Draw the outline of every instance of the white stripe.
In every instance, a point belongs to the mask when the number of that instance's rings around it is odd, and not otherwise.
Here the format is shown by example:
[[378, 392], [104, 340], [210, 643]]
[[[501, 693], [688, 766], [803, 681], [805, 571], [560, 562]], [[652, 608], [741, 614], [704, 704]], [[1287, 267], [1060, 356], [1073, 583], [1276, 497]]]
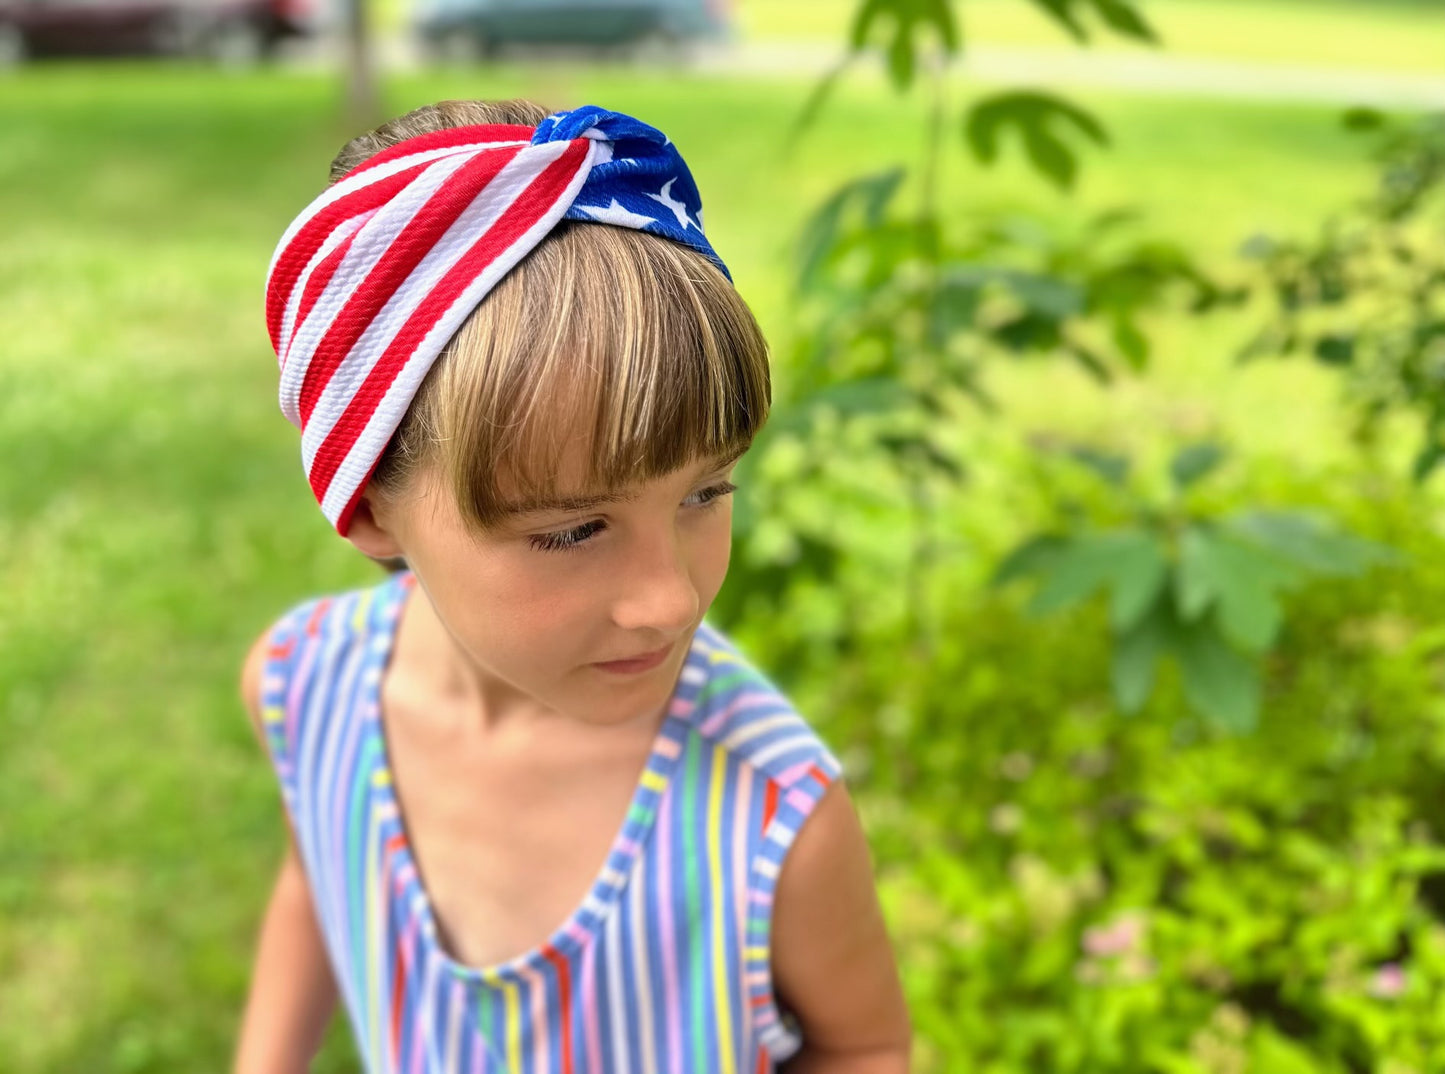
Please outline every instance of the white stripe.
[[467, 154], [475, 150], [529, 144], [524, 140], [508, 140], [495, 142], [471, 142], [459, 145], [436, 148], [407, 155], [375, 166], [362, 173], [351, 176], [327, 188], [300, 213], [287, 228], [274, 251], [267, 270], [267, 285], [284, 250], [309, 221], [330, 205], [347, 195], [413, 166], [457, 153]]
[[[642, 1043], [640, 1069], [649, 1072], [658, 1070], [653, 1037], [653, 1005], [650, 972], [645, 941], [651, 930], [647, 927], [650, 921], [645, 901], [647, 873], [645, 866], [645, 857], [639, 856], [630, 883], [630, 911], [634, 945], [635, 979], [633, 983], [635, 1006], [639, 1021], [638, 1028]], [[672, 878], [662, 878], [662, 887], [666, 889]], [[615, 999], [620, 1003], [623, 997], [619, 994]]]
[[[724, 747], [731, 751], [756, 737], [791, 725], [796, 723], [794, 713], [790, 709], [788, 712], [744, 723], [725, 738], [722, 743]], [[746, 758], [752, 763], [756, 763], [750, 755]]]
[[604, 1044], [609, 1041], [615, 1049], [614, 1061], [603, 1065], [609, 1070], [624, 1073], [632, 1071], [628, 1049], [626, 1017], [631, 1006], [621, 978], [621, 968], [623, 952], [620, 922], [623, 907], [615, 904], [606, 919], [608, 996], [608, 1004], [612, 1030], [604, 1039]]
[[[301, 301], [312, 276], [321, 262], [339, 246], [368, 222], [379, 210], [372, 210], [351, 218], [338, 225], [326, 238], [302, 271], [287, 298], [281, 326], [276, 345], [276, 350], [283, 375], [283, 381], [290, 346]], [[281, 392], [283, 410], [286, 410], [286, 391]], [[299, 425], [292, 413], [288, 412], [287, 417]]]
[[[316, 453], [359, 388], [411, 315], [459, 260], [501, 219], [538, 175], [568, 148], [566, 143], [555, 143], [537, 150], [518, 153], [475, 197], [377, 312], [323, 388], [303, 435], [303, 458], [309, 473]], [[356, 246], [371, 238], [373, 227], [381, 242], [368, 273], [407, 229], [426, 198], [422, 199], [404, 213], [393, 214], [390, 206], [358, 237]], [[323, 330], [308, 339], [307, 354], [319, 344], [334, 317], [366, 275], [363, 271], [338, 281], [338, 302]], [[450, 172], [428, 186], [427, 198], [450, 176]]]
[[462, 986], [454, 978], [450, 983], [451, 1001], [449, 1007], [445, 1058], [442, 1070], [449, 1072], [459, 1071], [458, 1059], [459, 1055], [460, 1032], [462, 1017]]
[[436, 322], [398, 374], [329, 486], [321, 504], [324, 512], [334, 525], [345, 507], [366, 478], [404, 416], [418, 386], [447, 342], [495, 284], [550, 233], [567, 211], [590, 172], [592, 143], [588, 154], [559, 197], [537, 221], [500, 255], [462, 292], [449, 310]]
[[768, 839], [785, 852], [790, 847], [796, 836], [797, 829], [791, 827], [775, 816], [773, 824], [769, 826]]
[[759, 767], [765, 767], [774, 759], [784, 753], [795, 750], [806, 750], [811, 748], [811, 740], [805, 733], [792, 736], [761, 749], [748, 758], [751, 763]]
[[[283, 405], [297, 412], [302, 385], [317, 348], [358, 286], [385, 256], [399, 234], [409, 225], [426, 202], [469, 158], [459, 156], [436, 162], [367, 219], [303, 322], [291, 333], [282, 352]], [[344, 361], [333, 379], [341, 377], [347, 368]]]

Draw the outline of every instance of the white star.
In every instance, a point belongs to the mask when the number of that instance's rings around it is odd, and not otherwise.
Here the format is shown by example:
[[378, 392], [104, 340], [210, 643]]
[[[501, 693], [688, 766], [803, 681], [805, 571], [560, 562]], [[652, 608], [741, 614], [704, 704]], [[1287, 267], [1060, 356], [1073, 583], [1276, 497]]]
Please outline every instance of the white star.
[[673, 212], [677, 219], [680, 227], [685, 231], [689, 226], [695, 226], [688, 215], [684, 203], [672, 198], [669, 189], [676, 180], [676, 176], [663, 185], [659, 194], [647, 194], [647, 196], [661, 203]]
[[657, 221], [650, 217], [630, 211], [613, 198], [609, 207], [576, 205], [578, 209], [589, 214], [598, 221], [615, 225], [641, 229], [647, 224]]

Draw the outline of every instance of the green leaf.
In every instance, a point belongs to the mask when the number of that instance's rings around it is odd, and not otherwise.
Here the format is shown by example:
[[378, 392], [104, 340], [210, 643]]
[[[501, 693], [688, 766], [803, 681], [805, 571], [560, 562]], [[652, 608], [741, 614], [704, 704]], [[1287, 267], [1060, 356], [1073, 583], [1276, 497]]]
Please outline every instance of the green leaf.
[[1072, 188], [1077, 176], [1078, 166], [1076, 155], [1069, 146], [1044, 126], [1038, 124], [1021, 126], [1025, 153], [1037, 171], [1050, 178], [1059, 189], [1068, 190]]
[[991, 586], [1000, 587], [1018, 579], [1039, 574], [1048, 568], [1062, 548], [1069, 542], [1064, 538], [1049, 534], [1040, 534], [1031, 537], [1013, 549], [997, 567], [991, 579]]
[[1030, 160], [1040, 172], [1065, 190], [1071, 185], [1077, 172], [1077, 159], [1073, 149], [1051, 128], [1056, 123], [1068, 127], [1099, 145], [1108, 145], [1108, 136], [1101, 124], [1089, 113], [1057, 95], [1031, 90], [1017, 90], [995, 94], [974, 105], [965, 119], [965, 137], [976, 158], [985, 164], [997, 160], [1002, 133], [1011, 128], [1017, 133]]
[[1360, 132], [1376, 130], [1385, 125], [1386, 119], [1385, 114], [1380, 110], [1363, 106], [1356, 106], [1346, 110], [1341, 117], [1342, 125], [1348, 130]]
[[1198, 626], [1200, 613], [1213, 599], [1220, 628], [1238, 645], [1256, 652], [1271, 645], [1281, 625], [1282, 611], [1274, 592], [1295, 580], [1295, 572], [1262, 549], [1240, 543], [1222, 535], [1195, 526], [1181, 540], [1179, 604], [1182, 617]]
[[1201, 529], [1191, 526], [1181, 535], [1179, 548], [1180, 556], [1175, 578], [1176, 608], [1181, 618], [1187, 622], [1197, 619], [1211, 604], [1217, 593], [1214, 576], [1209, 559], [1209, 545], [1207, 536]]
[[1093, 5], [1108, 26], [1119, 34], [1139, 40], [1158, 44], [1159, 38], [1155, 30], [1143, 17], [1130, 0], [1092, 0]]
[[1079, 22], [1072, 9], [1075, 0], [1030, 0], [1072, 36], [1077, 43], [1084, 44], [1088, 42], [1088, 35], [1083, 25]]
[[1066, 340], [1064, 344], [1067, 351], [1078, 363], [1082, 369], [1101, 385], [1110, 385], [1113, 381], [1113, 375], [1102, 358], [1089, 348], [1072, 340]]
[[1113, 597], [1111, 605], [1111, 621], [1116, 630], [1127, 629], [1137, 623], [1155, 602], [1163, 589], [1168, 571], [1168, 564], [1157, 538], [1140, 532], [1134, 539], [1120, 541], [1113, 576]]
[[1226, 450], [1219, 445], [1211, 442], [1204, 442], [1183, 448], [1173, 456], [1170, 466], [1171, 475], [1176, 486], [1182, 490], [1188, 488], [1217, 467], [1226, 456]]
[[1255, 664], [1231, 648], [1207, 620], [1182, 630], [1175, 641], [1175, 651], [1179, 660], [1186, 698], [1193, 707], [1222, 729], [1236, 733], [1252, 731], [1257, 723], [1260, 700], [1259, 672]]
[[1249, 1069], [1269, 1072], [1269, 1074], [1315, 1074], [1320, 1069], [1312, 1050], [1284, 1036], [1270, 1026], [1269, 1022], [1261, 1020], [1253, 1027], [1250, 1034], [1251, 1050]]
[[951, 55], [957, 51], [959, 39], [957, 24], [949, 0], [863, 0], [854, 17], [849, 36], [850, 50], [857, 52], [866, 48], [876, 26], [885, 20], [893, 22], [892, 36], [886, 48], [889, 72], [897, 89], [904, 90], [911, 84], [916, 65], [915, 55], [922, 29], [931, 27], [937, 35], [945, 53]]
[[1115, 488], [1122, 488], [1127, 479], [1131, 464], [1130, 458], [1124, 455], [1106, 452], [1084, 445], [1075, 445], [1068, 448], [1067, 453], [1070, 458], [1084, 466]]
[[1115, 344], [1133, 369], [1140, 370], [1147, 366], [1149, 355], [1149, 345], [1147, 339], [1132, 320], [1123, 314], [1113, 317], [1112, 334]]
[[1062, 610], [1086, 599], [1108, 582], [1111, 576], [1114, 548], [1103, 546], [1096, 536], [1082, 536], [1067, 540], [1043, 571], [1042, 584], [1028, 608], [1031, 614], [1041, 616]]
[[1005, 270], [999, 273], [999, 277], [1030, 310], [1060, 321], [1083, 314], [1085, 308], [1085, 293], [1079, 285], [1057, 277], [1016, 270]]
[[1041, 570], [1041, 585], [1029, 607], [1030, 613], [1039, 617], [1076, 605], [1106, 586], [1115, 590], [1112, 615], [1121, 625], [1140, 613], [1138, 606], [1162, 584], [1163, 572], [1155, 560], [1163, 560], [1154, 537], [1138, 531], [1124, 530], [1080, 535], [1066, 540]]
[[1325, 365], [1342, 366], [1353, 364], [1355, 352], [1355, 339], [1352, 335], [1338, 334], [1331, 334], [1322, 337], [1316, 341], [1314, 351], [1316, 359]]
[[1169, 637], [1167, 606], [1164, 600], [1158, 600], [1149, 610], [1149, 614], [1141, 617], [1116, 636], [1112, 658], [1112, 683], [1116, 702], [1125, 714], [1134, 714], [1139, 710], [1152, 692], [1158, 660]]
[[843, 184], [823, 203], [805, 223], [798, 244], [798, 286], [804, 290], [813, 282], [820, 267], [838, 243], [844, 216], [855, 207], [861, 208], [865, 223], [870, 227], [876, 227], [906, 173], [902, 167], [895, 167], [886, 171], [860, 177]]
[[1396, 554], [1386, 546], [1339, 532], [1332, 523], [1318, 516], [1299, 511], [1253, 510], [1236, 514], [1225, 520], [1225, 524], [1237, 537], [1267, 549], [1281, 559], [1305, 570], [1324, 575], [1343, 576], [1357, 575], [1369, 567], [1396, 560]]
[[1417, 453], [1412, 463], [1412, 479], [1418, 483], [1423, 482], [1429, 478], [1445, 458], [1445, 445], [1432, 440], [1424, 444]]

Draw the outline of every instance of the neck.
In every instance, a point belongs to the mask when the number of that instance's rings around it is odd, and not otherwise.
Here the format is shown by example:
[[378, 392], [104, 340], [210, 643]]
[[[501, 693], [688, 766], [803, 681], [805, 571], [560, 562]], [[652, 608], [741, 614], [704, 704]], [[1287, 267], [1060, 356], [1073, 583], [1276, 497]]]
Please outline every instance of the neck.
[[526, 732], [566, 718], [477, 663], [465, 650], [438, 615], [432, 601], [419, 577], [405, 601], [397, 626], [390, 670], [427, 702], [418, 708], [434, 713], [446, 723], [457, 723], [486, 736]]

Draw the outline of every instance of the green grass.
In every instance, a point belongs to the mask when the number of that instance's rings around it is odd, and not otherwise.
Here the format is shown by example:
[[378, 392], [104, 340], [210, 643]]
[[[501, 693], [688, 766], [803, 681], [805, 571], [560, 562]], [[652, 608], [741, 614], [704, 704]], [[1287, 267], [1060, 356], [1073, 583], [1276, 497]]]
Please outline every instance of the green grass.
[[[1268, 62], [1445, 74], [1445, 9], [1426, 0], [1146, 0], [1141, 6], [1171, 53]], [[854, 0], [737, 0], [738, 25], [745, 37], [758, 40], [783, 39], [844, 40], [858, 5]], [[967, 0], [952, 5], [962, 21], [965, 43], [1020, 46], [1068, 46], [1073, 40], [1025, 0]], [[1087, 20], [1098, 45], [1126, 47], [1096, 20]]]
[[[0, 1050], [7, 1072], [221, 1070], [244, 994], [254, 932], [280, 844], [279, 798], [234, 697], [241, 653], [260, 627], [298, 597], [375, 578], [374, 569], [330, 533], [303, 483], [296, 436], [275, 408], [276, 371], [262, 325], [261, 282], [275, 239], [322, 184], [328, 159], [343, 139], [331, 82], [265, 73], [224, 79], [182, 67], [52, 66], [7, 79], [0, 97], [0, 340], [0, 535], [8, 552], [0, 571], [0, 818]], [[617, 70], [502, 70], [398, 80], [388, 88], [391, 112], [445, 96], [536, 95], [561, 107], [594, 99], [641, 116], [675, 135], [703, 189], [711, 235], [774, 342], [787, 339], [789, 243], [808, 209], [845, 176], [920, 156], [921, 109], [864, 87], [847, 86], [791, 159], [778, 146], [806, 84], [670, 78]], [[956, 218], [1003, 209], [1034, 211], [1066, 224], [1097, 208], [1139, 202], [1156, 230], [1192, 243], [1221, 271], [1230, 269], [1234, 244], [1253, 229], [1298, 230], [1363, 187], [1369, 172], [1328, 110], [1089, 96], [1115, 133], [1116, 151], [1092, 159], [1075, 201], [1058, 198], [1014, 162], [985, 172], [950, 154], [943, 190]], [[1084, 430], [1213, 424], [1264, 456], [1310, 445], [1305, 464], [1327, 466], [1340, 440], [1332, 385], [1291, 371], [1232, 372], [1225, 355], [1238, 323], [1163, 324], [1159, 376], [1107, 396], [1056, 372], [1019, 370], [1000, 384], [1022, 422]], [[983, 425], [959, 433], [987, 445], [1002, 434]], [[321, 1070], [345, 1070], [338, 1036]]]

